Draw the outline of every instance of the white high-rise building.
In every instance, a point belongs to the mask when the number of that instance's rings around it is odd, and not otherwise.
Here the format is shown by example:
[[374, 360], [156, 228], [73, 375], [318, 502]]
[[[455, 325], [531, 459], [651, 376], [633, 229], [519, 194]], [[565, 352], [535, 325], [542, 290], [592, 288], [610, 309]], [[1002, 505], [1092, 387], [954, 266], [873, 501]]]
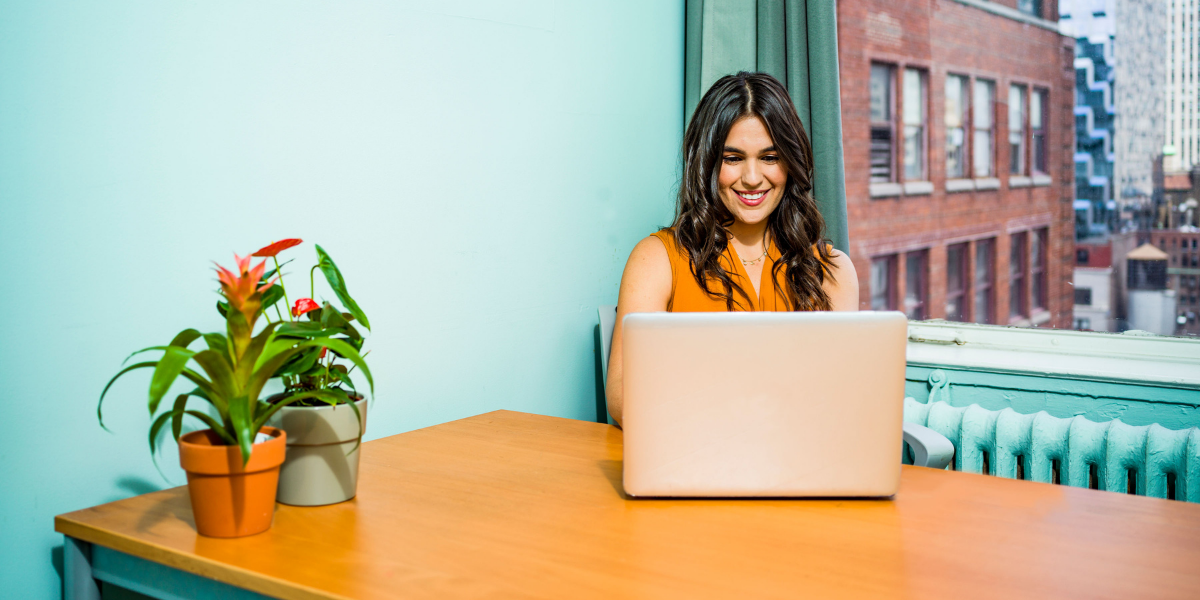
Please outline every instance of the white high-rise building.
[[1163, 0], [1166, 4], [1166, 88], [1164, 162], [1163, 167], [1165, 171], [1187, 171], [1200, 161], [1200, 59], [1200, 0]]

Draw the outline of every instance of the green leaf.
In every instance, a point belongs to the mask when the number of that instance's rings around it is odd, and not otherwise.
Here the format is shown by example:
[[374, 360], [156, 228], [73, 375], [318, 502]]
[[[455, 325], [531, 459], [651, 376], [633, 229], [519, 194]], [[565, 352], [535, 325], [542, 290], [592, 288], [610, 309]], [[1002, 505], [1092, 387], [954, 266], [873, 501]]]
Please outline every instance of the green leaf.
[[205, 333], [203, 337], [209, 349], [224, 356], [226, 360], [232, 364], [232, 360], [230, 354], [230, 348], [228, 339], [223, 333]]
[[262, 305], [262, 310], [264, 311], [273, 306], [278, 302], [283, 299], [285, 295], [282, 286], [276, 284], [263, 292]]
[[186, 405], [189, 395], [185, 393], [178, 396], [171, 412], [174, 415], [172, 419], [172, 431], [174, 439], [178, 441], [181, 434], [183, 417], [186, 409]]
[[186, 413], [202, 421], [229, 445], [236, 445], [236, 441], [221, 424], [216, 421], [209, 415], [199, 411], [191, 410], [187, 410]]
[[182, 331], [173, 338], [169, 345], [186, 348], [197, 339], [201, 337], [201, 333], [194, 329], [189, 328]]
[[347, 290], [344, 278], [329, 255], [317, 244], [316, 249], [319, 259], [318, 266], [324, 275], [331, 288], [348, 311], [365, 327], [370, 330], [369, 322], [365, 314], [349, 294]]
[[97, 416], [101, 427], [107, 431], [107, 427], [103, 424], [102, 411], [102, 405], [106, 394], [117, 379], [129, 372], [137, 369], [154, 367], [158, 364], [157, 361], [148, 361], [135, 364], [125, 368], [118, 372], [107, 384], [104, 388], [98, 402], [97, 411]]
[[306, 338], [321, 337], [328, 337], [345, 332], [337, 328], [327, 328], [320, 323], [298, 321], [296, 322], [289, 322], [281, 324], [276, 331], [276, 337]]
[[149, 393], [149, 408], [150, 414], [156, 413], [159, 403], [189, 361], [196, 353], [183, 347], [172, 345], [166, 347], [163, 355], [158, 361], [150, 382]]
[[194, 354], [192, 358], [205, 372], [211, 381], [210, 390], [205, 390], [210, 396], [218, 410], [222, 410], [221, 406], [217, 405], [213, 396], [218, 396], [227, 402], [240, 393], [242, 387], [235, 381], [232, 368], [225, 356], [211, 350], [204, 350]]
[[323, 401], [330, 405], [338, 405], [340, 398], [330, 390], [312, 390], [298, 393], [273, 403], [270, 408], [265, 412], [260, 414], [255, 421], [256, 430], [261, 429], [274, 414], [284, 407], [304, 399], [313, 398]]
[[[318, 338], [311, 340], [301, 341], [294, 346], [277, 353], [269, 359], [264, 361], [260, 357], [260, 362], [245, 389], [246, 393], [256, 398], [265, 384], [280, 368], [290, 357], [307, 348], [318, 347], [326, 347], [349, 360], [362, 370], [368, 382], [373, 395], [373, 378], [365, 362], [356, 349], [342, 340], [327, 338]], [[262, 355], [267, 356], [270, 348]]]
[[279, 325], [279, 322], [267, 324], [259, 334], [252, 338], [250, 343], [234, 368], [234, 372], [235, 380], [240, 383], [248, 380], [253, 371], [253, 368], [267, 343], [272, 339], [272, 334]]
[[254, 435], [252, 415], [250, 413], [250, 402], [245, 395], [231, 399], [229, 406], [229, 416], [233, 429], [234, 436], [241, 451], [244, 466], [249, 460], [251, 455]]
[[222, 318], [226, 318], [229, 311], [229, 306], [227, 302], [223, 301], [217, 301], [216, 307], [218, 311]]
[[349, 322], [354, 318], [347, 319], [345, 314], [338, 312], [327, 302], [321, 312], [321, 324], [327, 328], [342, 330], [348, 336], [353, 339], [361, 340], [362, 336]]
[[317, 367], [320, 353], [320, 349], [312, 348], [305, 352], [300, 353], [296, 355], [275, 372], [276, 377], [286, 375], [298, 375], [305, 374]]

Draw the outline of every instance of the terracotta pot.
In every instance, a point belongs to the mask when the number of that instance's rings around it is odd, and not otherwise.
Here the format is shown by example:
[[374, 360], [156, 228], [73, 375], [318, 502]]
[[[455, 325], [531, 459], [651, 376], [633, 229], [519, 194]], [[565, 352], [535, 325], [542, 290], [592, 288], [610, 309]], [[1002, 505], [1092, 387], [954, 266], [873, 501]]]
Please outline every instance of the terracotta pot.
[[181, 465], [187, 474], [189, 492], [197, 530], [202, 535], [212, 537], [236, 537], [252, 535], [267, 530], [272, 522], [280, 466], [284, 459], [286, 450], [286, 433], [274, 427], [264, 427], [260, 432], [272, 438], [253, 445], [250, 460], [244, 465], [239, 447], [226, 445], [211, 429], [192, 432], [181, 437], [179, 443]]
[[270, 424], [287, 431], [287, 457], [280, 471], [278, 501], [285, 504], [303, 506], [327, 505], [348, 500], [356, 495], [360, 440], [366, 426], [367, 402], [360, 399], [353, 404], [359, 409], [357, 415], [350, 405], [307, 407], [288, 406], [281, 409], [272, 417]]

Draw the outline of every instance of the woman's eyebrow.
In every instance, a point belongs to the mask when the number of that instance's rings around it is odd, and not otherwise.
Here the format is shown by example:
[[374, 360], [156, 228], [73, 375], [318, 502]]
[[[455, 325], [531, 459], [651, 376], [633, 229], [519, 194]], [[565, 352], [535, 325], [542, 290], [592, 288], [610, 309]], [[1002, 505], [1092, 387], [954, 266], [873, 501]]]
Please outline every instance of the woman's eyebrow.
[[[743, 154], [746, 154], [746, 152], [738, 148], [730, 146], [724, 146], [723, 152]], [[770, 146], [760, 151], [760, 155], [761, 154], [776, 152], [777, 150], [775, 146]]]

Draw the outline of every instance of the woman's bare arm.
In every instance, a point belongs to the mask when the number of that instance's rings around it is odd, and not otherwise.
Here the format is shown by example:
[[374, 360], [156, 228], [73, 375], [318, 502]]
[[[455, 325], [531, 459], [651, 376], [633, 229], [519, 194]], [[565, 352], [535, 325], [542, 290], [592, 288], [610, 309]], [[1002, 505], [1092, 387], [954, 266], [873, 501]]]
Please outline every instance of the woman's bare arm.
[[829, 296], [831, 304], [831, 311], [857, 311], [859, 302], [858, 278], [853, 264], [848, 255], [835, 249], [831, 253], [832, 264], [836, 267], [833, 271], [835, 282], [827, 279], [823, 282], [823, 288]]
[[608, 411], [619, 427], [623, 418], [622, 360], [622, 320], [625, 314], [643, 312], [661, 312], [666, 310], [670, 298], [672, 282], [671, 266], [665, 246], [658, 238], [651, 236], [644, 239], [635, 246], [626, 264], [620, 286], [616, 322], [611, 343], [606, 388]]

